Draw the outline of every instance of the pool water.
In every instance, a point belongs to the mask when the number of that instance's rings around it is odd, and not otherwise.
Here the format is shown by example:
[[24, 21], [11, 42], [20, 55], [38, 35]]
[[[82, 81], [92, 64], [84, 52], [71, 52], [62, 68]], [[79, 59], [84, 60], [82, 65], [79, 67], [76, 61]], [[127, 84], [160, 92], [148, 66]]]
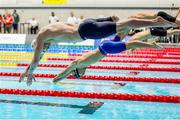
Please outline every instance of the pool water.
[[[82, 98], [60, 97], [40, 96], [20, 95], [16, 95], [0, 94], [0, 119], [180, 119], [180, 104], [176, 103], [147, 102], [140, 101], [97, 99]], [[1, 76], [0, 79], [1, 89], [20, 89], [43, 90], [71, 91], [82, 92], [110, 93], [138, 94], [149, 95], [180, 96], [180, 84], [165, 83], [143, 82], [114, 81], [98, 80], [93, 80], [87, 79], [83, 80], [77, 79], [65, 79], [56, 85], [52, 84], [52, 78], [46, 78], [38, 77], [36, 82], [33, 83], [32, 86], [26, 86], [26, 82], [20, 83], [18, 81], [19, 77], [5, 76]], [[4, 45], [0, 45], [0, 63], [8, 63], [10, 64], [5, 65], [1, 65], [0, 72], [9, 73], [22, 73], [27, 67], [12, 65], [11, 63], [17, 64], [20, 63], [30, 63], [30, 59], [25, 60], [23, 56], [27, 56], [31, 57], [28, 53], [32, 52], [31, 46]], [[165, 78], [180, 78], [180, 72], [156, 71], [128, 70], [117, 70], [113, 69], [109, 70], [105, 69], [88, 69], [85, 75], [108, 76], [138, 77]], [[75, 47], [69, 46], [70, 47], [64, 46], [63, 47], [57, 46], [52, 46], [49, 51], [50, 57], [56, 53], [61, 52], [58, 54], [64, 53], [61, 57], [67, 57], [69, 53], [73, 54], [80, 53], [80, 54], [85, 50], [92, 50], [96, 48], [92, 47], [87, 47], [79, 46]], [[39, 67], [35, 72], [37, 74], [57, 74], [65, 68], [55, 68]], [[135, 66], [140, 67], [143, 63], [128, 63], [99, 62], [94, 65], [109, 66]], [[176, 68], [180, 68], [180, 64], [148, 64], [148, 66], [155, 67]], [[68, 64], [72, 61], [65, 61], [61, 60], [57, 61], [46, 60], [41, 62], [43, 64]], [[116, 82], [126, 83], [125, 87], [114, 87]], [[9, 54], [16, 56], [14, 60], [5, 60], [4, 57], [6, 58]], [[169, 59], [169, 61], [180, 61], [180, 59]], [[130, 74], [132, 72], [139, 72], [136, 75]], [[133, 58], [122, 58], [125, 59], [135, 59]], [[167, 60], [162, 58], [159, 60]], [[107, 59], [112, 59], [108, 57]]]

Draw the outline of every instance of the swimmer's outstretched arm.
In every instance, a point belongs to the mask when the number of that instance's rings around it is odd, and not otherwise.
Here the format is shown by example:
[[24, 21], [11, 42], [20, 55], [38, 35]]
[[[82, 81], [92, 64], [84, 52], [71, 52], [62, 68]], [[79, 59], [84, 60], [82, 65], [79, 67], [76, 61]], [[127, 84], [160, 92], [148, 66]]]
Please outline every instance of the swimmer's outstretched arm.
[[27, 76], [27, 84], [29, 87], [32, 83], [33, 78], [35, 81], [35, 76], [34, 78], [33, 73], [37, 66], [42, 56], [41, 57], [41, 52], [43, 48], [43, 43], [39, 41], [38, 41], [35, 51], [33, 59], [29, 66], [27, 68], [25, 72], [25, 73], [22, 74], [19, 80], [19, 82], [23, 81], [26, 76]]
[[56, 76], [53, 80], [54, 83], [56, 83], [61, 80], [65, 78], [72, 73], [73, 70], [77, 68], [84, 68], [92, 64], [97, 62], [101, 59], [105, 57], [105, 55], [101, 54], [102, 53], [98, 50], [100, 49], [97, 49], [88, 53], [86, 53], [79, 58], [72, 62], [66, 69]]

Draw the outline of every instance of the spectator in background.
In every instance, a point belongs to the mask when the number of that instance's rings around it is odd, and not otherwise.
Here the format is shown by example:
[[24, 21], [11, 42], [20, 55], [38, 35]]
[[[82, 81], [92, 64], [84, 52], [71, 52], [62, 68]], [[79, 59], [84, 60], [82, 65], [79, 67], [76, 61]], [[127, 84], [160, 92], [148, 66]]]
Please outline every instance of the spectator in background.
[[6, 8], [4, 11], [3, 17], [2, 15], [3, 23], [3, 28], [5, 34], [6, 32], [6, 27], [4, 21], [6, 15], [7, 17], [8, 11]]
[[2, 33], [2, 27], [3, 19], [1, 13], [0, 15], [0, 33]]
[[75, 17], [73, 12], [70, 12], [70, 16], [68, 18], [67, 23], [70, 24], [78, 24], [78, 19]]
[[11, 11], [10, 13], [8, 10], [7, 15], [6, 14], [4, 19], [5, 29], [6, 33], [12, 33], [12, 29], [14, 21], [14, 19], [11, 13]]
[[81, 15], [79, 19], [78, 17], [78, 24], [79, 24], [84, 20], [84, 16]]
[[30, 24], [30, 30], [31, 34], [37, 34], [37, 30], [39, 29], [38, 25], [39, 27], [39, 23], [38, 22], [35, 18], [34, 16], [29, 22]]
[[59, 18], [56, 16], [54, 12], [51, 12], [51, 16], [49, 18], [49, 22], [50, 24], [53, 23], [59, 22]]
[[13, 27], [13, 33], [17, 33], [18, 31], [18, 26], [19, 20], [20, 22], [19, 16], [14, 8], [13, 15], [14, 20]]

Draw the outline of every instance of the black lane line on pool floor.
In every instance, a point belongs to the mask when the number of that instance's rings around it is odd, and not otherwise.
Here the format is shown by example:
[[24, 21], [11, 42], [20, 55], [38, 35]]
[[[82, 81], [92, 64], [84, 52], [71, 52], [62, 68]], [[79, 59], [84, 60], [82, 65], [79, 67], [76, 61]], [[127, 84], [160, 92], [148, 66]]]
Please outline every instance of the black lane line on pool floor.
[[57, 107], [61, 107], [76, 108], [80, 108], [81, 110], [80, 109], [79, 113], [84, 114], [92, 114], [104, 104], [104, 102], [89, 102], [87, 105], [83, 106], [79, 105], [67, 104], [51, 103], [45, 102], [36, 102], [26, 101], [10, 100], [6, 100], [0, 99], [0, 103], [8, 103], [19, 104], [34, 105], [46, 106]]

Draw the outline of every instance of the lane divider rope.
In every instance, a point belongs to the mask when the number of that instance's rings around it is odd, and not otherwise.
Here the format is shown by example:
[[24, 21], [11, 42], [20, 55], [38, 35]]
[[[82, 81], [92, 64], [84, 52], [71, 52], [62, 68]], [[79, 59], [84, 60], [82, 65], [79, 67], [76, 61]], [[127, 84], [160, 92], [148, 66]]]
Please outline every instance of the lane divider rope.
[[[159, 61], [161, 60], [157, 61], [157, 59], [142, 60], [126, 60], [128, 59], [123, 60], [121, 59], [117, 60], [103, 59], [99, 61], [102, 62], [119, 62], [134, 63], [145, 63], [160, 64], [177, 64], [175, 65], [180, 64], [180, 61]], [[47, 60], [56, 60], [54, 61], [59, 60], [72, 61], [76, 59], [74, 58], [47, 58]]]
[[[180, 68], [160, 68], [156, 67], [158, 68], [154, 67], [134, 67], [118, 66], [89, 66], [86, 68], [95, 69], [104, 69], [119, 70], [136, 70], [151, 71], [162, 71], [175, 72], [179, 72], [180, 70]], [[69, 65], [57, 64], [39, 64], [38, 67], [46, 67], [61, 68], [65, 68]], [[18, 63], [17, 66], [22, 66], [20, 67], [24, 66], [28, 66], [28, 64], [22, 63]]]
[[154, 95], [150, 95], [134, 94], [130, 94], [112, 93], [106, 93], [84, 92], [80, 92], [64, 91], [46, 90], [35, 90], [17, 89], [7, 89], [1, 88], [0, 90], [0, 94], [7, 94], [24, 95], [42, 96], [46, 96], [63, 97], [67, 97], [84, 98], [90, 98], [103, 99], [120, 100], [124, 100], [139, 101], [154, 102], [158, 102], [175, 103], [180, 103], [180, 96], [172, 96]]
[[[108, 81], [106, 80], [115, 81], [125, 81], [140, 82], [151, 82], [166, 83], [173, 83], [180, 84], [180, 78], [155, 78], [147, 77], [149, 78], [141, 77], [129, 77], [113, 76], [93, 76], [86, 75], [82, 76], [79, 80], [103, 80]], [[46, 78], [55, 78], [56, 76], [56, 74], [34, 74], [35, 77]], [[0, 76], [8, 76], [19, 77], [20, 75], [20, 73], [10, 73], [0, 72]], [[71, 75], [66, 78], [70, 79], [74, 79], [74, 76]]]

